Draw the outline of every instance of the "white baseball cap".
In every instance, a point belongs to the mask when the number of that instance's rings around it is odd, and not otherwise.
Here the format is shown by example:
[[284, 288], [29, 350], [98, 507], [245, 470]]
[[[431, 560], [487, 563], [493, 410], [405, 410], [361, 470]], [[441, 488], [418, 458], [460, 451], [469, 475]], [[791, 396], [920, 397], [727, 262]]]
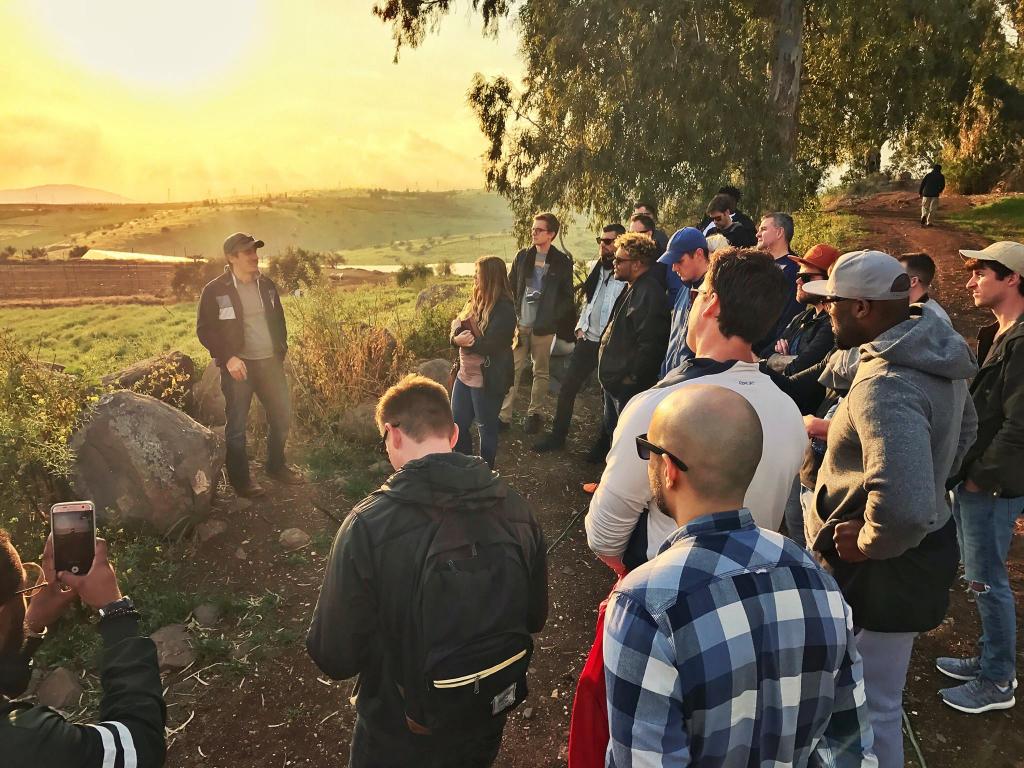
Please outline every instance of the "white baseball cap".
[[861, 250], [843, 254], [835, 263], [827, 280], [814, 281], [803, 285], [803, 292], [816, 296], [879, 301], [904, 299], [909, 297], [910, 281], [902, 264], [889, 254], [875, 250]]
[[1014, 272], [1024, 275], [1024, 244], [1011, 241], [998, 241], [981, 250], [968, 250], [964, 249], [959, 251], [960, 255], [966, 260], [984, 260], [997, 262]]

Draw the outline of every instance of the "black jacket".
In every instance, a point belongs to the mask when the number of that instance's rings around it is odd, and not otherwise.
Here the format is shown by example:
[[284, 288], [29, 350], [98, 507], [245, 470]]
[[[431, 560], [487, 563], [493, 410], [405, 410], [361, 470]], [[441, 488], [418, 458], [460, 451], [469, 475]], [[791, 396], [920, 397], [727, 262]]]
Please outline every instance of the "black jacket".
[[[217, 365], [224, 366], [231, 357], [238, 356], [244, 347], [243, 310], [230, 268], [226, 268], [224, 273], [203, 288], [197, 311], [197, 334], [200, 342], [210, 353]], [[281, 360], [287, 352], [287, 332], [285, 318], [280, 296], [276, 285], [271, 279], [261, 274], [257, 279], [265, 310], [265, 315], [275, 353]]]
[[[575, 323], [576, 307], [573, 292], [573, 261], [551, 244], [547, 256], [548, 268], [542, 282], [542, 289], [536, 318], [533, 328], [536, 335], [549, 335], [563, 331], [567, 323]], [[532, 275], [536, 259], [536, 246], [519, 251], [511, 268], [510, 278], [515, 300], [515, 308], [518, 314], [528, 279]]]
[[985, 491], [1012, 498], [1024, 496], [1024, 315], [1004, 335], [997, 339], [998, 325], [994, 323], [979, 330], [978, 358], [983, 362], [971, 385], [971, 392], [978, 418], [977, 439], [966, 455], [955, 482], [968, 478]]
[[624, 402], [634, 395], [649, 388], [657, 382], [661, 364], [667, 348], [670, 326], [670, 312], [665, 291], [652, 268], [642, 275], [618, 297], [611, 320], [602, 337], [599, 355], [599, 380], [603, 388], [614, 397]]
[[792, 319], [784, 331], [781, 337], [789, 343], [791, 353], [797, 357], [787, 365], [783, 371], [784, 375], [791, 376], [822, 361], [834, 347], [834, 336], [831, 321], [827, 311], [819, 312], [813, 307], [808, 307], [805, 311]]
[[512, 384], [514, 375], [514, 363], [512, 345], [517, 323], [516, 311], [510, 300], [502, 299], [494, 306], [486, 329], [473, 345], [465, 351], [482, 356], [484, 360], [482, 368], [485, 392], [500, 399], [504, 398]]
[[306, 642], [311, 658], [324, 673], [335, 680], [360, 675], [357, 710], [375, 729], [398, 733], [407, 733], [403, 704], [396, 681], [404, 678], [402, 639], [409, 625], [414, 589], [422, 569], [423, 555], [438, 525], [425, 510], [457, 506], [461, 510], [478, 510], [521, 542], [532, 580], [525, 626], [532, 632], [539, 632], [545, 624], [548, 610], [546, 557], [543, 534], [527, 503], [478, 457], [451, 453], [434, 454], [410, 462], [390, 477], [381, 488], [359, 503], [345, 520], [335, 538]]
[[919, 188], [919, 196], [926, 197], [939, 197], [945, 188], [945, 179], [941, 171], [933, 170], [926, 174], [923, 178]]
[[134, 752], [139, 768], [152, 768], [163, 765], [165, 754], [165, 708], [155, 646], [152, 640], [139, 634], [138, 621], [128, 615], [101, 620], [98, 626], [103, 642], [100, 679], [102, 690], [98, 726], [77, 725], [70, 722], [61, 714], [47, 707], [0, 698], [0, 746], [3, 752], [2, 765], [38, 768], [98, 768], [127, 765], [126, 756]]

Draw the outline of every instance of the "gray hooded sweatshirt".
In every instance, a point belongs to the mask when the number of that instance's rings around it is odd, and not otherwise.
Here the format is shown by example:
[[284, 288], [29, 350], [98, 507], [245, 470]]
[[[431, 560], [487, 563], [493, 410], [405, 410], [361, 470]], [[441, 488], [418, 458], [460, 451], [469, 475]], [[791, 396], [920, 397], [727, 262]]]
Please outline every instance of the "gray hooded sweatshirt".
[[[864, 519], [857, 545], [872, 560], [898, 557], [921, 543], [925, 536], [945, 525], [951, 516], [944, 484], [976, 437], [977, 417], [967, 386], [978, 367], [965, 340], [935, 314], [927, 313], [898, 324], [860, 348], [860, 361], [851, 389], [835, 413], [829, 430], [827, 447], [815, 489], [815, 501], [805, 515], [805, 534], [813, 552], [834, 554], [833, 531], [837, 523], [853, 519]], [[835, 355], [835, 364], [844, 364], [844, 356]]]

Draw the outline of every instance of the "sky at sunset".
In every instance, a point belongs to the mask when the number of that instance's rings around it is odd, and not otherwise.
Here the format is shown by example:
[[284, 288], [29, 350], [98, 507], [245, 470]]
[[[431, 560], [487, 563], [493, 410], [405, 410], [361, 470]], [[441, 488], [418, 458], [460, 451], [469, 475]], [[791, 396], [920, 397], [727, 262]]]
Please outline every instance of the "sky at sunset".
[[479, 20], [463, 2], [419, 50], [405, 50], [395, 65], [390, 30], [371, 14], [372, 0], [183, 0], [162, 3], [133, 0], [4, 0], [0, 5], [0, 121], [0, 188], [69, 183], [97, 187], [138, 200], [181, 200], [216, 196], [343, 186], [435, 189], [483, 187], [480, 156], [485, 144], [465, 98], [472, 73], [519, 75], [515, 38], [507, 29], [497, 41], [481, 36]]

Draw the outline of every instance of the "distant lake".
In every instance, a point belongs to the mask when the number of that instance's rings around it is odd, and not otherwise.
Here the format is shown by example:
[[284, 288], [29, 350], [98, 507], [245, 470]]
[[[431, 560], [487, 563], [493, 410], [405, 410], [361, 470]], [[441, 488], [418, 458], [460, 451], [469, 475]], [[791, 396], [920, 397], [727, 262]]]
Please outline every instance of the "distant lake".
[[[395, 273], [399, 271], [403, 265], [395, 264], [365, 265], [361, 264], [355, 264], [351, 265], [342, 265], [338, 267], [339, 271], [350, 269], [357, 269], [383, 272], [386, 273]], [[473, 276], [475, 269], [475, 264], [471, 262], [466, 263], [454, 263], [450, 265], [452, 274], [458, 276]], [[425, 265], [433, 271], [437, 264], [429, 263]]]

